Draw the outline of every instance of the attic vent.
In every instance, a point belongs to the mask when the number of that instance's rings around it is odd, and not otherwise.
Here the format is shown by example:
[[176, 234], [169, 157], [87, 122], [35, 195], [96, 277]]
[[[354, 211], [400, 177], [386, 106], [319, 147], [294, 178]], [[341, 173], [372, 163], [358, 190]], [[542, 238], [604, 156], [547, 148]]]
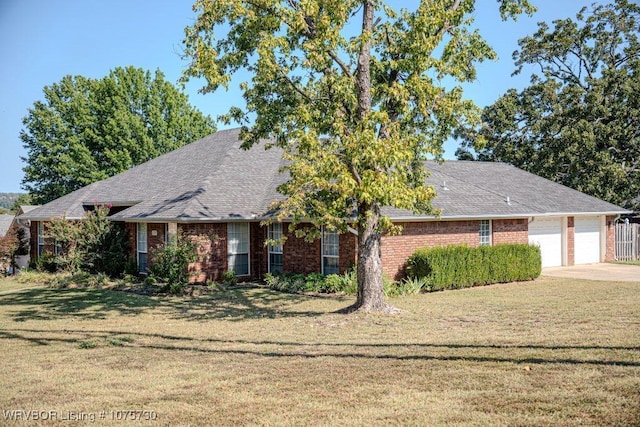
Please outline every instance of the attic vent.
[[449, 189], [446, 184], [446, 181], [443, 181], [443, 183], [442, 187], [443, 191], [449, 191]]
[[505, 201], [507, 205], [511, 206], [511, 204], [510, 197], [507, 196], [505, 200]]

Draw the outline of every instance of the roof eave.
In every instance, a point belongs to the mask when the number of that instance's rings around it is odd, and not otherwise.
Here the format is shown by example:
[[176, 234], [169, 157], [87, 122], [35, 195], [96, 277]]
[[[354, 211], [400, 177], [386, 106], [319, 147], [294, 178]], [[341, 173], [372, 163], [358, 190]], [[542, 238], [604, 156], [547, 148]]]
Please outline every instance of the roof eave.
[[553, 217], [576, 216], [586, 216], [605, 215], [605, 216], [626, 214], [632, 211], [620, 210], [618, 211], [606, 211], [584, 212], [557, 212], [541, 213], [537, 212], [533, 213], [503, 214], [464, 215], [443, 215], [439, 217], [429, 216], [390, 216], [391, 221], [404, 222], [430, 221], [447, 220], [463, 220], [486, 219], [512, 219], [538, 217]]

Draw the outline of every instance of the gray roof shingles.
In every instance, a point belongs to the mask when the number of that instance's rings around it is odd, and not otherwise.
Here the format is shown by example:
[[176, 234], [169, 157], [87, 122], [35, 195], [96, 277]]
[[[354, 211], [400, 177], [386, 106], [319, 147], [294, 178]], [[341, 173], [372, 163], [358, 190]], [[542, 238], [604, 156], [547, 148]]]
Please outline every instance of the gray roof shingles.
[[[264, 142], [248, 150], [240, 149], [239, 128], [221, 131], [142, 164], [113, 177], [89, 185], [29, 212], [22, 218], [46, 220], [54, 217], [81, 218], [84, 214], [84, 207], [93, 203], [110, 204], [130, 207], [112, 216], [115, 220], [144, 221], [218, 221], [259, 218], [267, 212], [272, 201], [279, 197], [276, 187], [287, 178], [278, 172], [284, 164], [280, 149], [265, 150]], [[454, 161], [439, 163], [428, 160], [424, 166], [431, 172], [427, 182], [434, 186], [438, 195], [433, 202], [434, 207], [441, 210], [441, 218], [518, 217], [560, 214], [615, 214], [628, 212], [619, 207], [502, 163]], [[396, 219], [415, 219], [421, 217], [395, 208], [385, 208], [382, 212]]]
[[0, 214], [0, 237], [4, 237], [9, 229], [13, 221], [14, 217], [14, 215], [4, 214]]

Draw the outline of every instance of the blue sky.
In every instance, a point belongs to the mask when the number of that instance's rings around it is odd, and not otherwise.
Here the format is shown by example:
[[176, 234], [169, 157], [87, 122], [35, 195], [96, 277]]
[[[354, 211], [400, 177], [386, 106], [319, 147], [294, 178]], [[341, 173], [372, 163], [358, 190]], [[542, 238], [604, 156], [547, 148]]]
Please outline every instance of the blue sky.
[[[0, 192], [21, 192], [22, 169], [24, 165], [20, 158], [26, 155], [19, 137], [23, 118], [35, 101], [41, 99], [44, 86], [57, 82], [65, 75], [82, 75], [86, 77], [100, 78], [116, 67], [130, 65], [150, 70], [161, 69], [169, 81], [176, 83], [186, 65], [180, 58], [184, 28], [195, 20], [189, 0], [0, 0], [0, 84]], [[511, 54], [517, 47], [517, 40], [534, 32], [538, 21], [550, 21], [560, 18], [573, 17], [580, 8], [593, 2], [582, 0], [531, 0], [538, 8], [538, 12], [531, 18], [523, 16], [516, 22], [501, 22], [495, 1], [477, 0], [478, 10], [475, 17], [477, 26], [499, 55], [498, 62], [479, 64], [477, 81], [465, 87], [465, 96], [482, 106], [492, 103], [510, 87], [522, 88], [528, 83], [528, 76], [510, 77], [514, 68]], [[241, 100], [238, 90], [204, 95], [197, 94], [198, 82], [192, 82], [185, 88], [191, 103], [204, 113], [216, 117]], [[453, 158], [457, 143], [452, 141], [446, 144], [445, 158]], [[391, 0], [390, 4], [407, 7], [417, 2], [414, 0]]]

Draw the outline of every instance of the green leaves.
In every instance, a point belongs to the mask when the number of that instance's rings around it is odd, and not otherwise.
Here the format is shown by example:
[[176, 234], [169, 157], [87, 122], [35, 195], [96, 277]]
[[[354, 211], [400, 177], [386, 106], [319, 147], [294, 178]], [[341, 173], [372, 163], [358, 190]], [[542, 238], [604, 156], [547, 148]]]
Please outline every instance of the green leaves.
[[[470, 102], [463, 99], [459, 83], [474, 80], [476, 62], [495, 57], [493, 52], [477, 33], [467, 32], [475, 2], [471, 0], [421, 1], [415, 11], [395, 10], [380, 0], [199, 0], [194, 7], [198, 15], [195, 23], [186, 29], [185, 56], [192, 61], [183, 78], [202, 77], [208, 83], [201, 91], [209, 92], [228, 85], [231, 75], [243, 68], [252, 78], [241, 84], [247, 110], [233, 109], [223, 120], [235, 119], [246, 126], [241, 134], [247, 148], [263, 138], [276, 138], [276, 145], [284, 150], [289, 178], [278, 190], [287, 197], [274, 204], [280, 218], [329, 226], [344, 232], [354, 222], [359, 232], [358, 263], [363, 271], [358, 280], [361, 287], [365, 277], [379, 295], [365, 303], [359, 290], [357, 304], [382, 309], [382, 276], [379, 247], [382, 232], [397, 231], [388, 219], [379, 215], [381, 206], [391, 206], [419, 213], [434, 214], [430, 201], [435, 195], [434, 189], [425, 185], [425, 173], [421, 163], [428, 156], [440, 156], [444, 142], [458, 126], [479, 124], [479, 110]], [[527, 0], [500, 0], [505, 16], [530, 8]]]
[[189, 105], [187, 97], [168, 82], [159, 70], [155, 74], [131, 67], [113, 69], [109, 75], [101, 79], [90, 79], [80, 76], [65, 76], [60, 82], [44, 87], [44, 101], [36, 101], [23, 121], [24, 127], [20, 135], [27, 152], [23, 187], [34, 195], [37, 203], [44, 203], [96, 181], [104, 179], [207, 135], [213, 131], [213, 121]]
[[[640, 90], [640, 47], [637, 30], [640, 17], [640, 7], [623, 0], [618, 0], [610, 4], [582, 10], [575, 20], [569, 19], [555, 21], [552, 26], [542, 22], [535, 34], [520, 40], [521, 51], [514, 53], [518, 73], [526, 66], [533, 65], [541, 73], [532, 75], [532, 85], [520, 92], [511, 89], [495, 103], [484, 110], [483, 117], [486, 127], [480, 132], [487, 142], [484, 147], [477, 146], [474, 133], [467, 135], [465, 143], [466, 150], [474, 146], [479, 152], [478, 159], [504, 161], [604, 200], [632, 209], [640, 207], [640, 106], [637, 95]], [[469, 155], [461, 151], [458, 156]]]
[[[261, 138], [276, 137], [278, 146], [285, 150], [290, 180], [279, 188], [288, 198], [278, 203], [281, 215], [299, 219], [312, 219], [344, 228], [344, 220], [352, 217], [354, 207], [360, 203], [389, 205], [418, 212], [431, 212], [429, 201], [436, 193], [424, 185], [424, 173], [418, 164], [429, 155], [440, 156], [443, 143], [458, 125], [479, 123], [480, 112], [472, 103], [463, 99], [460, 87], [443, 82], [474, 80], [474, 63], [496, 56], [479, 34], [466, 31], [475, 6], [473, 1], [421, 2], [416, 11], [394, 10], [382, 1], [374, 1], [372, 21], [364, 14], [366, 1], [345, 0], [256, 1], [214, 0], [197, 2], [194, 7], [198, 15], [195, 23], [186, 29], [185, 56], [192, 61], [183, 78], [202, 77], [206, 80], [205, 93], [226, 86], [235, 72], [243, 68], [251, 74], [251, 80], [242, 83], [247, 110], [234, 109], [223, 119], [251, 123], [243, 133], [247, 148]], [[508, 15], [531, 10], [527, 1], [500, 1], [502, 12]]]

